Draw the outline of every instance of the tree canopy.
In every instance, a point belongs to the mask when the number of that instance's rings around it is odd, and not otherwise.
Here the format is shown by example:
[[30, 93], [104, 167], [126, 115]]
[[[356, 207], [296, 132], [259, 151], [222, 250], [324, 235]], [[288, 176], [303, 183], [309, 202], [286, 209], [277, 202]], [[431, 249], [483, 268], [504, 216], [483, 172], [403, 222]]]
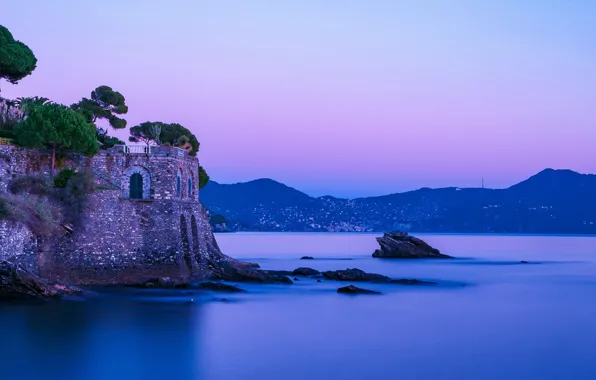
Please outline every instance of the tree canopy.
[[172, 123], [163, 125], [160, 137], [161, 143], [179, 147], [187, 150], [190, 155], [194, 156], [198, 151], [200, 145], [195, 135], [186, 128], [177, 123]]
[[161, 141], [160, 137], [162, 129], [164, 123], [158, 122], [144, 122], [136, 126], [131, 127], [129, 131], [131, 136], [129, 137], [129, 141], [134, 142], [142, 142], [148, 145], [161, 145]]
[[29, 47], [23, 43], [14, 39], [14, 37], [6, 27], [0, 25], [0, 79], [4, 79], [13, 84], [15, 84], [20, 80], [29, 75], [35, 70], [37, 63], [37, 59]]
[[23, 114], [23, 115], [28, 116], [33, 109], [33, 108], [52, 102], [48, 98], [35, 96], [33, 97], [21, 97], [17, 98], [15, 103], [19, 108]]
[[47, 103], [33, 108], [25, 119], [18, 124], [14, 131], [15, 138], [18, 144], [26, 147], [47, 148], [52, 149], [52, 159], [51, 174], [53, 174], [56, 151], [72, 151], [85, 154], [95, 154], [98, 150], [95, 126], [87, 121], [83, 115], [62, 105], [51, 103]]
[[203, 188], [208, 182], [210, 178], [209, 176], [205, 170], [202, 166], [199, 166], [199, 189]]
[[198, 152], [200, 145], [196, 137], [191, 131], [177, 123], [149, 122], [145, 122], [130, 128], [130, 134], [129, 141], [134, 142], [143, 142], [149, 145], [153, 144], [179, 147], [186, 150], [190, 155], [194, 156]]
[[71, 105], [71, 108], [78, 111], [84, 115], [88, 121], [94, 123], [99, 119], [103, 119], [109, 122], [112, 128], [117, 129], [122, 129], [126, 127], [126, 120], [117, 116], [128, 113], [128, 107], [125, 103], [125, 99], [122, 94], [105, 85], [103, 85], [96, 88], [91, 94], [91, 99], [84, 98], [79, 102]]

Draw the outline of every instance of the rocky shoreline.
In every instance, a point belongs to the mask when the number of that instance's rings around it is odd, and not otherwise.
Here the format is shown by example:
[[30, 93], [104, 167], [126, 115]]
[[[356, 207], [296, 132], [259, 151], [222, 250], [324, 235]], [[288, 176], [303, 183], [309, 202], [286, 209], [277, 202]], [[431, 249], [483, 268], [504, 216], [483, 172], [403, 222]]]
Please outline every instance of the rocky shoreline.
[[0, 262], [0, 301], [9, 300], [44, 300], [59, 299], [71, 296], [79, 297], [86, 295], [82, 288], [76, 287], [71, 285], [48, 281], [42, 278], [25, 268], [24, 266], [6, 261]]
[[[222, 292], [245, 292], [245, 290], [234, 285], [229, 285], [224, 282], [264, 284], [281, 284], [290, 285], [302, 278], [312, 278], [320, 282], [324, 281], [387, 284], [414, 286], [433, 286], [439, 283], [421, 280], [403, 278], [397, 279], [375, 273], [368, 273], [357, 268], [349, 268], [341, 270], [321, 271], [308, 267], [300, 267], [293, 270], [268, 270], [260, 268], [258, 264], [236, 260], [222, 253], [213, 237], [209, 242], [208, 275], [199, 282], [188, 279], [163, 277], [149, 278], [132, 283], [122, 284], [122, 286], [146, 289], [191, 289]], [[44, 300], [65, 298], [71, 296], [82, 296], [86, 293], [80, 288], [61, 283], [47, 281], [19, 264], [3, 261], [0, 265], [0, 300], [31, 299], [39, 299]], [[382, 248], [374, 252], [373, 257], [427, 258], [450, 258], [450, 256], [444, 255], [421, 240], [400, 232], [391, 232], [377, 239]], [[368, 294], [379, 293], [358, 288], [352, 284], [337, 289], [338, 293], [359, 294]], [[313, 260], [313, 257], [305, 256], [300, 259]]]

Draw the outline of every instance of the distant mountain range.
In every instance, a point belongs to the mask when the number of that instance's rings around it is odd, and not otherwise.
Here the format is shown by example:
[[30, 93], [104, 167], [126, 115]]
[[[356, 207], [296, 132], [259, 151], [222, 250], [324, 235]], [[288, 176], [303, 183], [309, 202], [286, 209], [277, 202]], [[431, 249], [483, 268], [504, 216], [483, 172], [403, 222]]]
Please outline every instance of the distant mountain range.
[[200, 198], [211, 215], [225, 216], [227, 229], [234, 231], [366, 231], [377, 232], [393, 230], [420, 232], [463, 233], [527, 233], [550, 234], [596, 234], [596, 175], [580, 174], [574, 171], [546, 169], [522, 182], [505, 189], [461, 188], [452, 187], [435, 189], [423, 188], [418, 190], [381, 196], [352, 199], [344, 199], [328, 196], [315, 198], [271, 179], [262, 179], [236, 184], [221, 184], [212, 181], [201, 190]]

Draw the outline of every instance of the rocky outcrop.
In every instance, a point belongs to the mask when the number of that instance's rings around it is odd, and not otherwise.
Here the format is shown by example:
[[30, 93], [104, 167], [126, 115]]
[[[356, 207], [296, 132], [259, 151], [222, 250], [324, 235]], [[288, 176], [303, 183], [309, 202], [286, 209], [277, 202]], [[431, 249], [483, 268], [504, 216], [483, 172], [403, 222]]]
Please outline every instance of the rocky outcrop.
[[55, 299], [62, 298], [66, 296], [79, 296], [83, 295], [83, 291], [79, 288], [64, 284], [54, 282], [50, 282], [43, 279], [20, 265], [14, 264], [3, 260], [0, 264], [0, 300], [36, 299], [41, 300]]
[[380, 249], [375, 250], [372, 256], [378, 258], [397, 258], [404, 259], [427, 258], [453, 258], [450, 256], [441, 254], [439, 250], [432, 247], [422, 240], [418, 238], [411, 236], [404, 232], [395, 231], [395, 232], [386, 233], [381, 237], [377, 237], [376, 240], [380, 245]]
[[356, 268], [341, 270], [333, 271], [328, 271], [322, 272], [323, 277], [331, 280], [342, 281], [374, 282], [389, 282], [392, 280], [388, 277], [380, 274], [368, 273]]
[[304, 256], [299, 259], [303, 260], [313, 260], [314, 258], [310, 256]]
[[210, 273], [210, 278], [214, 280], [219, 280], [237, 282], [251, 282], [267, 284], [279, 283], [290, 284], [294, 282], [285, 275], [275, 273], [275, 271], [269, 271], [257, 269], [250, 265], [231, 258], [220, 252], [217, 255], [217, 262], [209, 264]]
[[301, 267], [296, 269], [291, 273], [295, 276], [317, 276], [322, 275], [320, 274], [322, 273], [317, 270], [311, 268], [305, 267]]
[[381, 294], [380, 292], [359, 288], [353, 285], [348, 285], [350, 286], [342, 287], [338, 288], [337, 293], [350, 294]]

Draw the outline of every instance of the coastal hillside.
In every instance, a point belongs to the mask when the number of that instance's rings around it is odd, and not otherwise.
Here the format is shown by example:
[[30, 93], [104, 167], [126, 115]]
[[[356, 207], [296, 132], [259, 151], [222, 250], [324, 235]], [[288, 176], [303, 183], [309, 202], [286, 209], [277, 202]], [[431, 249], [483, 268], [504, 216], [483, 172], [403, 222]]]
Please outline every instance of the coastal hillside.
[[396, 229], [419, 232], [468, 233], [493, 233], [596, 234], [596, 175], [581, 174], [570, 170], [545, 169], [539, 173], [506, 189], [456, 188], [422, 189], [382, 196], [353, 199], [344, 199], [327, 196], [314, 198], [271, 179], [261, 179], [244, 183], [223, 185], [212, 181], [201, 191], [201, 200], [212, 215], [225, 216], [227, 229], [234, 231], [383, 231]]

